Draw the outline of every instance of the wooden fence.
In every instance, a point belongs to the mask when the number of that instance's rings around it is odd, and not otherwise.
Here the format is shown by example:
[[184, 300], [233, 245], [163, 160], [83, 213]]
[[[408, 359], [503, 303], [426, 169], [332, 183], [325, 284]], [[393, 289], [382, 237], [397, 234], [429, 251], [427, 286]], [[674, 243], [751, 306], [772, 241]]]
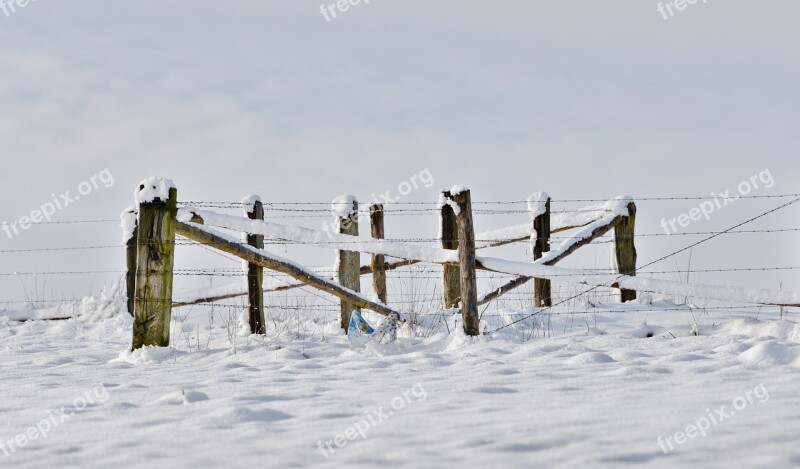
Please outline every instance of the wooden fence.
[[[534, 307], [547, 308], [553, 306], [551, 281], [555, 279], [569, 283], [619, 288], [622, 302], [636, 300], [636, 290], [686, 294], [687, 284], [636, 277], [637, 257], [635, 238], [636, 205], [629, 197], [621, 197], [586, 207], [575, 216], [551, 215], [549, 195], [539, 192], [528, 200], [529, 223], [476, 235], [474, 228], [470, 189], [457, 187], [442, 192], [439, 201], [440, 247], [408, 246], [385, 240], [384, 207], [378, 203], [369, 207], [371, 241], [359, 237], [358, 201], [351, 197], [339, 197], [334, 202], [337, 229], [335, 233], [265, 221], [262, 201], [254, 195], [243, 200], [245, 216], [239, 217], [187, 206], [178, 208], [177, 190], [169, 181], [152, 178], [139, 185], [138, 207], [127, 214], [136, 219], [127, 242], [127, 277], [129, 310], [134, 317], [132, 348], [168, 345], [172, 308], [224, 300], [238, 296], [247, 296], [251, 333], [265, 334], [264, 293], [308, 286], [340, 299], [341, 327], [346, 330], [352, 312], [364, 308], [385, 315], [399, 313], [387, 305], [387, 272], [419, 263], [441, 264], [444, 306], [462, 314], [464, 333], [474, 336], [481, 333], [479, 308], [534, 279]], [[247, 261], [247, 291], [195, 299], [191, 301], [173, 302], [172, 281], [176, 235]], [[265, 239], [278, 242], [298, 242], [337, 249], [337, 276], [334, 280], [263, 249]], [[613, 229], [617, 274], [554, 267], [558, 262]], [[792, 306], [800, 302], [800, 295], [789, 292], [743, 291], [732, 292], [728, 287], [703, 286], [701, 297], [715, 299], [758, 298], [761, 303]], [[530, 239], [535, 261], [516, 261], [477, 255], [479, 251]], [[512, 279], [500, 287], [479, 295], [476, 274], [478, 270], [515, 275]], [[265, 290], [263, 283], [264, 268], [290, 276], [294, 282]], [[360, 293], [361, 275], [371, 275], [377, 302]], [[551, 234], [571, 231], [570, 235], [553, 250], [550, 243]], [[229, 235], [215, 228], [233, 230], [244, 234], [246, 241]], [[360, 253], [370, 254], [370, 264], [361, 266]], [[400, 259], [388, 263], [387, 258]]]
[[[265, 334], [263, 268], [286, 274], [296, 281], [282, 289], [309, 286], [338, 298], [341, 302], [341, 327], [346, 330], [352, 311], [364, 308], [383, 314], [400, 313], [387, 306], [386, 278], [388, 271], [422, 262], [433, 262], [443, 265], [444, 303], [449, 308], [460, 307], [465, 333], [472, 336], [480, 334], [479, 307], [528, 282], [533, 277], [521, 275], [499, 288], [479, 297], [476, 270], [500, 271], [484, 264], [476, 254], [477, 249], [500, 246], [529, 238], [531, 232], [537, 233], [534, 240], [536, 264], [550, 267], [613, 228], [616, 234], [617, 260], [622, 274], [635, 275], [636, 254], [633, 237], [635, 205], [632, 201], [625, 203], [628, 213], [620, 214], [608, 209], [597, 209], [596, 216], [575, 226], [551, 226], [549, 196], [530, 204], [543, 208], [533, 219], [531, 229], [505, 231], [511, 238], [478, 245], [475, 235], [470, 190], [460, 188], [442, 192], [440, 204], [441, 241], [442, 249], [410, 248], [390, 243], [380, 243], [368, 246], [359, 244], [358, 203], [351, 197], [336, 203], [348, 205], [337, 213], [338, 233], [332, 235], [304, 228], [264, 223], [263, 203], [257, 196], [243, 200], [247, 218], [224, 215], [188, 207], [178, 210], [177, 189], [165, 181], [152, 179], [139, 186], [139, 192], [155, 191], [159, 187], [170, 188], [141, 200], [135, 212], [136, 222], [127, 244], [128, 286], [128, 306], [134, 318], [132, 349], [148, 345], [168, 346], [172, 308], [200, 302], [218, 301], [239, 295], [227, 295], [174, 304], [172, 300], [172, 277], [176, 234], [247, 261], [247, 296], [251, 333]], [[265, 235], [278, 239], [302, 238], [323, 241], [338, 248], [338, 278], [334, 281], [290, 261], [263, 250]], [[384, 239], [383, 205], [369, 206], [371, 233], [375, 240]], [[548, 307], [552, 304], [550, 280], [540, 277], [535, 284], [536, 306]], [[557, 252], [550, 253], [549, 234], [573, 229], [582, 230]], [[379, 301], [374, 301], [360, 294], [360, 277], [366, 274], [373, 275], [373, 285]], [[246, 236], [246, 244], [208, 226], [242, 230]], [[371, 253], [370, 265], [360, 266], [360, 252]], [[635, 299], [635, 292], [623, 290], [623, 301]], [[392, 263], [385, 262], [387, 256], [403, 259]]]

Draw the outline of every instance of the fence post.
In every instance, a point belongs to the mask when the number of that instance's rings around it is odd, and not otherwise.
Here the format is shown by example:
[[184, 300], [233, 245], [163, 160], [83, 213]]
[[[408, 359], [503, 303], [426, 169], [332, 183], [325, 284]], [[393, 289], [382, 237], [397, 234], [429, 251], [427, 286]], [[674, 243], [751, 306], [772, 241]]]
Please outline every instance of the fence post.
[[[446, 202], [453, 199], [449, 191], [442, 191], [440, 198], [440, 222], [441, 244], [443, 249], [454, 250], [459, 250], [459, 237], [458, 224], [454, 209]], [[457, 307], [461, 295], [460, 286], [460, 270], [459, 266], [453, 265], [444, 265], [443, 270], [443, 278], [444, 308], [448, 309]]]
[[[358, 211], [358, 200], [353, 196], [341, 196], [334, 199], [332, 206], [337, 216], [338, 233], [358, 236], [359, 232]], [[354, 251], [338, 250], [338, 278], [340, 285], [356, 292], [360, 292], [360, 252]], [[341, 328], [347, 331], [353, 310], [361, 311], [359, 307], [351, 303], [341, 300]]]
[[[383, 304], [387, 304], [387, 284], [385, 265], [385, 256], [381, 254], [373, 254], [371, 257], [371, 265], [373, 276], [373, 290]], [[371, 234], [374, 239], [385, 239], [384, 220], [384, 208], [383, 204], [372, 204], [370, 208]]]
[[461, 307], [465, 334], [476, 337], [480, 332], [477, 293], [476, 262], [476, 254], [475, 237], [472, 214], [470, 190], [458, 187], [456, 191], [451, 190], [451, 197], [458, 207], [456, 217], [458, 224], [460, 273]]
[[147, 346], [169, 347], [171, 313], [177, 206], [177, 191], [171, 181], [153, 178], [142, 182], [137, 193], [139, 203], [136, 270], [132, 350]]
[[[249, 320], [250, 330], [252, 334], [266, 334], [264, 306], [263, 277], [263, 267], [252, 263], [248, 263], [248, 272], [247, 276]], [[251, 220], [264, 220], [264, 214], [263, 203], [258, 195], [252, 195], [242, 199], [243, 209], [247, 216]], [[264, 249], [264, 235], [259, 235], [247, 234], [247, 241], [248, 245], [260, 249]]]
[[136, 276], [137, 248], [137, 234], [138, 230], [137, 223], [137, 212], [135, 207], [131, 207], [123, 212], [121, 216], [123, 228], [128, 239], [122, 241], [126, 244], [126, 286], [127, 310], [132, 317], [134, 314], [134, 307]]
[[[637, 254], [634, 241], [635, 223], [636, 214], [637, 210], [634, 202], [628, 203], [628, 216], [621, 219], [615, 226], [615, 237], [616, 257], [618, 269], [620, 274], [632, 276], [636, 276], [636, 268]], [[626, 302], [635, 300], [638, 297], [635, 290], [620, 289], [621, 301]]]
[[[551, 200], [549, 195], [540, 192], [529, 199], [529, 208], [536, 210], [536, 215], [533, 222], [537, 237], [534, 243], [533, 256], [535, 260], [541, 259], [545, 252], [550, 252], [550, 246], [551, 224], [550, 226]], [[552, 306], [552, 292], [551, 281], [547, 279], [534, 278], [535, 307], [548, 307]], [[541, 206], [530, 206], [533, 204], [542, 204], [544, 201], [543, 214]], [[534, 197], [538, 200], [533, 201]]]

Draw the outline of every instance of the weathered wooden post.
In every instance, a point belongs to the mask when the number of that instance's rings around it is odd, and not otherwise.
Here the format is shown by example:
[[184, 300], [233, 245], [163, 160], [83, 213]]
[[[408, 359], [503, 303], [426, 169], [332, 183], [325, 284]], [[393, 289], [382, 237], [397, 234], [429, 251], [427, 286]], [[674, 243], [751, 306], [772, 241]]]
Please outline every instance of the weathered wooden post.
[[[248, 263], [247, 283], [248, 287], [248, 298], [249, 320], [250, 329], [252, 334], [266, 334], [266, 329], [264, 307], [263, 276], [263, 267], [253, 263]], [[264, 220], [264, 213], [263, 204], [259, 196], [255, 195], [251, 195], [242, 200], [243, 210], [249, 219], [254, 220]], [[259, 235], [247, 234], [247, 244], [259, 249], [264, 249], [264, 235]]]
[[138, 205], [138, 219], [137, 250], [132, 350], [147, 346], [169, 347], [170, 332], [177, 205], [177, 191], [171, 180], [156, 178], [151, 178], [141, 183], [136, 193]]
[[[618, 269], [620, 274], [632, 276], [636, 276], [636, 270], [637, 254], [634, 239], [636, 211], [637, 211], [634, 201], [628, 204], [628, 216], [621, 218], [619, 222], [615, 225], [615, 236], [616, 258]], [[635, 290], [620, 289], [622, 303], [635, 300], [638, 297]]]
[[[358, 200], [353, 196], [340, 196], [333, 200], [332, 208], [337, 218], [338, 233], [358, 236], [359, 232], [358, 209]], [[338, 250], [338, 279], [341, 286], [360, 293], [360, 252], [354, 251]], [[360, 307], [341, 299], [341, 327], [347, 332], [351, 315], [354, 310], [360, 311]]]
[[480, 332], [477, 293], [476, 260], [476, 253], [475, 238], [471, 205], [470, 189], [456, 187], [450, 190], [452, 199], [457, 204], [456, 217], [458, 224], [460, 272], [461, 308], [465, 334], [476, 337]]
[[126, 246], [126, 286], [127, 308], [130, 315], [134, 316], [134, 306], [136, 273], [137, 251], [137, 219], [138, 215], [135, 207], [131, 207], [122, 212], [121, 219], [124, 236], [123, 242]]
[[[452, 206], [446, 202], [453, 200], [449, 191], [442, 191], [440, 198], [440, 222], [441, 244], [443, 249], [454, 250], [459, 250], [459, 235], [458, 224], [455, 212]], [[448, 309], [457, 307], [461, 295], [460, 286], [460, 270], [459, 266], [453, 265], [444, 265], [443, 270], [443, 279], [444, 307]]]
[[[540, 259], [545, 253], [550, 251], [550, 240], [551, 230], [550, 225], [551, 199], [548, 194], [542, 192], [535, 194], [528, 200], [529, 208], [534, 219], [533, 223], [536, 234], [536, 238], [533, 248], [533, 254], [534, 260]], [[552, 289], [550, 279], [534, 278], [535, 307], [548, 307], [552, 306]]]
[[[387, 304], [387, 282], [385, 264], [385, 256], [381, 254], [373, 254], [371, 257], [371, 265], [373, 276], [373, 290], [381, 302]], [[372, 204], [370, 208], [371, 234], [374, 239], [385, 239], [384, 220], [384, 206], [381, 204]]]

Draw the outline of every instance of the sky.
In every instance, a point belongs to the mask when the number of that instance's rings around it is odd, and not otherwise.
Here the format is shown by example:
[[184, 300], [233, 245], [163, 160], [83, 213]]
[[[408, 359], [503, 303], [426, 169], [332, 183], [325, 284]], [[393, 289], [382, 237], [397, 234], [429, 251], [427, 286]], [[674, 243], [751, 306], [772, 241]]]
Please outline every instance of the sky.
[[[149, 175], [173, 178], [182, 201], [236, 201], [253, 192], [272, 202], [325, 202], [348, 192], [366, 201], [427, 170], [436, 183], [415, 190], [403, 200], [433, 202], [439, 190], [457, 184], [469, 187], [475, 201], [519, 201], [542, 189], [556, 199], [607, 198], [626, 193], [636, 198], [702, 196], [732, 190], [752, 176], [769, 173], [773, 185], [756, 189], [754, 195], [797, 194], [800, 144], [797, 124], [800, 34], [795, 27], [800, 8], [796, 1], [701, 1], [664, 20], [656, 1], [405, 1], [376, 0], [358, 3], [328, 22], [318, 1], [36, 1], [7, 16], [0, 10], [0, 222], [13, 223], [69, 189], [74, 196], [82, 183], [106, 174], [90, 192], [51, 216], [54, 221], [111, 220], [133, 202], [133, 188]], [[0, 301], [19, 301], [40, 287], [39, 298], [82, 297], [114, 282], [114, 274], [16, 276], [14, 272], [99, 271], [122, 269], [124, 250], [110, 248], [80, 251], [0, 252]], [[800, 266], [800, 232], [724, 236], [691, 250], [694, 268]], [[0, 251], [120, 244], [120, 230], [115, 222], [35, 225], [11, 238], [0, 231]], [[792, 199], [740, 200], [679, 231], [721, 231]], [[661, 222], [688, 212], [702, 201], [640, 201], [636, 233], [663, 233]], [[792, 271], [706, 275], [709, 282], [800, 291], [800, 275]], [[640, 265], [701, 238], [672, 236], [640, 238]], [[412, 236], [435, 236], [436, 219], [387, 219], [387, 232]], [[800, 203], [747, 225], [755, 229], [800, 228]], [[521, 218], [476, 217], [476, 231], [527, 221]], [[287, 248], [279, 251], [309, 263], [330, 261], [331, 252], [296, 252]], [[215, 263], [211, 253], [178, 254], [181, 264]], [[663, 268], [687, 267], [688, 252], [666, 262]], [[587, 253], [573, 264], [591, 268], [596, 261]], [[319, 228], [320, 219], [283, 220]]]

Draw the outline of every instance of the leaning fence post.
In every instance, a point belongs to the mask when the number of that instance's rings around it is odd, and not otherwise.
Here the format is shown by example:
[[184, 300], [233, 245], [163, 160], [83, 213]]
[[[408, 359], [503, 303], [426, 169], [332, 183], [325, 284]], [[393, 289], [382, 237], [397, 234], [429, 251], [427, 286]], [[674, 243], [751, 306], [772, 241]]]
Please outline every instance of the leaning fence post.
[[137, 247], [137, 212], [136, 207], [130, 207], [121, 214], [121, 219], [123, 231], [123, 242], [126, 246], [126, 286], [127, 310], [132, 317], [134, 313], [135, 285], [136, 277]]
[[[452, 206], [446, 202], [453, 200], [449, 191], [442, 191], [439, 204], [440, 212], [440, 222], [441, 244], [443, 249], [454, 250], [459, 250], [459, 237], [458, 224], [455, 212]], [[444, 265], [443, 270], [443, 278], [444, 308], [448, 309], [457, 307], [461, 295], [460, 288], [460, 270], [459, 266], [453, 265]]]
[[[387, 303], [387, 284], [385, 265], [385, 256], [381, 254], [373, 254], [371, 257], [371, 265], [373, 276], [373, 290], [383, 304]], [[384, 206], [381, 204], [372, 204], [370, 208], [371, 234], [374, 239], [385, 239], [384, 220]]]
[[[533, 248], [533, 254], [534, 260], [540, 259], [545, 253], [550, 251], [550, 242], [551, 228], [550, 224], [551, 200], [549, 195], [543, 192], [536, 193], [528, 199], [529, 208], [534, 219], [533, 223], [536, 234], [536, 238]], [[552, 292], [551, 281], [547, 279], [534, 278], [535, 307], [548, 307], [552, 306]]]
[[[332, 208], [337, 217], [338, 233], [358, 236], [359, 232], [358, 211], [358, 200], [353, 196], [340, 196], [333, 200]], [[360, 252], [354, 251], [338, 250], [338, 279], [341, 286], [360, 293]], [[360, 311], [360, 308], [354, 304], [341, 300], [341, 327], [347, 332], [351, 315], [354, 310]]]
[[139, 208], [138, 221], [136, 270], [132, 350], [147, 346], [169, 347], [171, 313], [177, 206], [177, 191], [171, 180], [151, 178], [141, 183], [136, 193]]
[[[248, 263], [247, 281], [248, 289], [248, 298], [249, 320], [250, 329], [252, 334], [266, 334], [265, 316], [264, 309], [263, 276], [263, 267], [252, 263]], [[243, 210], [250, 220], [264, 220], [264, 213], [263, 204], [259, 196], [255, 195], [251, 195], [242, 200]], [[260, 250], [264, 248], [264, 235], [259, 235], [247, 234], [247, 244]]]
[[451, 197], [458, 207], [456, 217], [458, 224], [460, 273], [461, 307], [465, 334], [476, 337], [480, 332], [477, 293], [476, 258], [475, 236], [473, 222], [470, 189], [458, 188], [451, 189]]
[[[615, 237], [616, 257], [619, 274], [634, 276], [636, 275], [636, 268], [637, 254], [634, 241], [635, 223], [636, 214], [637, 210], [634, 202], [630, 202], [627, 207], [628, 211], [628, 217], [622, 217], [615, 227]], [[620, 289], [621, 302], [626, 302], [635, 300], [638, 297], [635, 290]]]

